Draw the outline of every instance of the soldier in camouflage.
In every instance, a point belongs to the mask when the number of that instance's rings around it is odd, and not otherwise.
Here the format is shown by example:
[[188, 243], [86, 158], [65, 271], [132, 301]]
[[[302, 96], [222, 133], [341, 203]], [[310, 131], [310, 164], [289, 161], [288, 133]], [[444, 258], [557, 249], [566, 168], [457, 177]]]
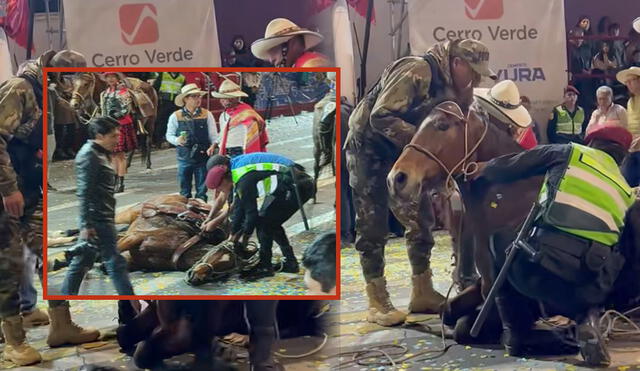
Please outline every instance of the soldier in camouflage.
[[464, 106], [471, 102], [473, 87], [477, 87], [483, 77], [496, 78], [488, 67], [489, 52], [485, 45], [478, 41], [466, 39], [435, 44], [424, 56], [411, 56], [402, 58], [387, 66], [375, 86], [356, 107], [349, 120], [349, 133], [345, 142], [347, 161], [356, 212], [356, 227], [357, 237], [355, 246], [359, 253], [369, 301], [367, 320], [385, 326], [391, 326], [404, 322], [407, 315], [394, 307], [389, 297], [384, 276], [384, 249], [388, 233], [387, 224], [389, 207], [407, 229], [406, 236], [413, 283], [409, 312], [437, 313], [445, 298], [433, 288], [430, 265], [430, 253], [434, 243], [431, 231], [434, 220], [430, 197], [427, 191], [410, 202], [389, 199], [386, 178], [388, 173], [404, 147], [410, 142], [419, 124], [435, 105], [446, 99], [455, 101]]
[[[0, 319], [2, 319], [2, 331], [6, 339], [4, 358], [18, 365], [28, 365], [41, 361], [41, 355], [27, 343], [20, 310], [19, 286], [23, 268], [23, 250], [24, 246], [32, 250], [37, 256], [42, 257], [43, 226], [42, 203], [42, 140], [43, 134], [42, 117], [42, 68], [58, 66], [56, 62], [78, 59], [78, 54], [70, 51], [62, 51], [57, 54], [49, 50], [37, 60], [27, 62], [21, 66], [17, 76], [0, 84], [0, 159], [0, 195], [2, 199], [0, 210], [0, 272]], [[90, 329], [83, 329], [71, 321], [68, 301], [49, 301], [49, 315], [51, 319], [51, 325], [47, 342], [52, 347], [69, 343], [76, 344], [94, 341], [99, 337], [99, 331]]]

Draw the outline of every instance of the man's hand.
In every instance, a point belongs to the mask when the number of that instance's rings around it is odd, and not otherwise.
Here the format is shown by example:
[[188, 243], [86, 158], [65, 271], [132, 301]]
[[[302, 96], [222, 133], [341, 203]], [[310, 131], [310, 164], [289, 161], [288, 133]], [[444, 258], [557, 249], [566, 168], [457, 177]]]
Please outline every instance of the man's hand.
[[25, 202], [22, 193], [19, 191], [15, 191], [9, 195], [2, 198], [4, 208], [10, 216], [18, 218], [23, 216]]
[[178, 145], [180, 146], [184, 146], [186, 142], [186, 138], [183, 136], [178, 136], [177, 140], [176, 140]]
[[208, 148], [206, 152], [208, 156], [212, 156], [214, 154], [217, 147], [217, 143], [214, 143]]
[[96, 236], [96, 232], [95, 229], [91, 228], [85, 228], [80, 231], [79, 239], [84, 240], [88, 241]]

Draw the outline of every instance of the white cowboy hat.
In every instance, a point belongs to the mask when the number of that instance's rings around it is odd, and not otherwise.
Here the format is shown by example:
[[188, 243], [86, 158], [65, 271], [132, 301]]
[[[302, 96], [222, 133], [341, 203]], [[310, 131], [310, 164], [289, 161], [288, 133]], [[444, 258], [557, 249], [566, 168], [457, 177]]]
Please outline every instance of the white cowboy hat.
[[239, 86], [231, 80], [225, 79], [220, 86], [217, 92], [215, 90], [211, 93], [214, 98], [231, 99], [233, 98], [248, 97], [246, 93], [241, 90], [240, 86]]
[[268, 51], [277, 46], [285, 43], [292, 38], [298, 35], [304, 35], [305, 50], [311, 49], [320, 43], [324, 39], [321, 34], [300, 27], [288, 19], [282, 18], [275, 18], [267, 25], [264, 38], [254, 41], [251, 46], [251, 52], [258, 58], [262, 60], [269, 60]]
[[196, 84], [192, 83], [186, 85], [181, 88], [181, 93], [175, 97], [174, 101], [175, 105], [179, 107], [183, 107], [184, 105], [184, 98], [189, 95], [193, 95], [198, 94], [202, 96], [207, 94], [207, 92], [200, 90], [200, 89]]
[[532, 119], [529, 113], [525, 107], [521, 105], [519, 91], [515, 83], [510, 80], [503, 80], [489, 89], [485, 88], [478, 88], [474, 89], [474, 95], [478, 98], [478, 102], [493, 116], [505, 122], [511, 122], [520, 127], [525, 128], [531, 124]]
[[627, 69], [620, 71], [616, 74], [616, 79], [620, 82], [624, 84], [627, 80], [633, 76], [640, 76], [640, 67], [636, 67], [634, 66]]
[[632, 23], [632, 26], [634, 30], [638, 33], [640, 33], [640, 17], [636, 17]]

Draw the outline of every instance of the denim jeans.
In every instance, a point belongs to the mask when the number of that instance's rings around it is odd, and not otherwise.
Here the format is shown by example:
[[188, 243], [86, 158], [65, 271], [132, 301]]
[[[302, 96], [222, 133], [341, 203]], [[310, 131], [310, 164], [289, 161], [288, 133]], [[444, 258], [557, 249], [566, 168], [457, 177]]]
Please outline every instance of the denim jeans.
[[96, 233], [96, 237], [92, 242], [96, 245], [97, 249], [86, 248], [81, 250], [72, 259], [63, 283], [62, 290], [62, 295], [77, 295], [85, 275], [93, 266], [97, 256], [99, 253], [105, 265], [107, 272], [113, 283], [119, 295], [135, 295], [128, 274], [126, 260], [117, 251], [117, 234], [114, 223], [105, 222], [94, 226]]
[[180, 194], [185, 197], [191, 198], [191, 192], [193, 180], [195, 180], [195, 187], [196, 193], [195, 198], [198, 198], [207, 201], [207, 188], [205, 182], [207, 172], [206, 169], [206, 163], [194, 163], [178, 159], [178, 181], [180, 185]]
[[20, 284], [20, 311], [23, 313], [28, 313], [34, 311], [37, 301], [37, 292], [34, 286], [34, 278], [36, 266], [38, 262], [38, 257], [28, 248], [24, 248], [24, 266], [22, 274], [22, 278]]
[[631, 187], [636, 187], [640, 185], [640, 151], [630, 153], [625, 160], [622, 166], [622, 172], [626, 180]]

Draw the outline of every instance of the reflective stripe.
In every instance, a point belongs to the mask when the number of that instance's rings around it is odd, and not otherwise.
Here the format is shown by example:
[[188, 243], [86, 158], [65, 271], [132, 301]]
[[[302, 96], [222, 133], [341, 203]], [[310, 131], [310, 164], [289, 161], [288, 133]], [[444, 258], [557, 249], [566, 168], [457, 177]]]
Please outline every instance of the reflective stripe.
[[256, 184], [258, 192], [259, 197], [263, 197], [274, 192], [276, 189], [278, 185], [277, 175], [274, 174], [269, 177], [262, 180]]
[[556, 127], [556, 133], [574, 135], [579, 135], [582, 131], [582, 124], [584, 121], [584, 110], [579, 106], [575, 114], [572, 118], [567, 110], [566, 110], [561, 106], [557, 106], [556, 109], [557, 116]]
[[238, 182], [244, 175], [251, 171], [285, 171], [289, 169], [286, 166], [274, 163], [258, 163], [256, 164], [249, 164], [236, 169], [232, 169], [232, 180], [234, 184]]
[[577, 196], [560, 191], [558, 191], [555, 198], [555, 202], [571, 206], [594, 216], [602, 221], [614, 232], [619, 232], [619, 229], [610, 213], [603, 209]]
[[580, 168], [576, 167], [570, 166], [565, 174], [575, 177], [592, 184], [594, 186], [599, 188], [611, 196], [614, 201], [618, 207], [621, 211], [626, 212], [628, 207], [626, 203], [620, 194], [620, 190], [616, 189], [608, 183], [604, 181], [599, 177]]

